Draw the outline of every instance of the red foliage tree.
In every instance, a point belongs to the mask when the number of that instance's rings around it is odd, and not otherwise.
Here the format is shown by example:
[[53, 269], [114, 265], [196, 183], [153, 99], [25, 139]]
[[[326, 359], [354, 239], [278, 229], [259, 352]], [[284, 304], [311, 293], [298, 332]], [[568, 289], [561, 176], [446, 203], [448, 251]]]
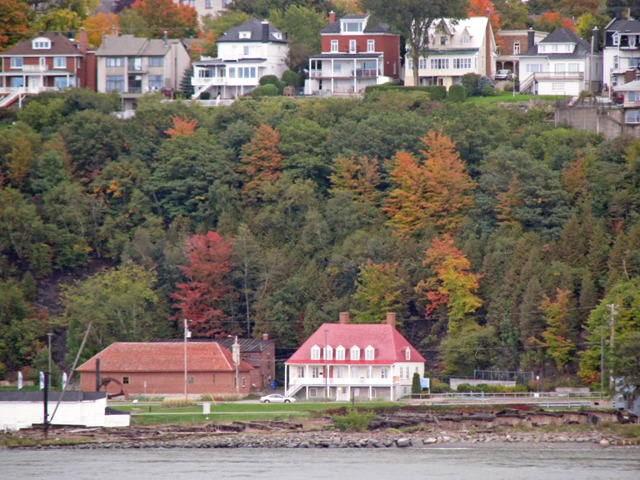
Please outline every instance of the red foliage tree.
[[493, 2], [490, 0], [470, 0], [469, 3], [468, 13], [469, 17], [488, 17], [494, 34], [500, 29], [500, 15], [496, 11]]
[[191, 120], [185, 116], [171, 115], [173, 126], [164, 132], [169, 135], [171, 141], [173, 141], [176, 137], [181, 136], [190, 136], [194, 134], [198, 124], [198, 120]]
[[198, 29], [198, 15], [195, 9], [187, 5], [176, 4], [171, 0], [138, 0], [131, 6], [131, 10], [139, 14], [146, 24], [149, 30], [148, 35], [151, 37], [158, 38], [163, 37], [165, 30], [170, 38], [182, 38], [196, 36]]
[[224, 324], [228, 317], [222, 308], [225, 302], [236, 296], [228, 280], [228, 276], [234, 265], [231, 260], [233, 243], [233, 239], [223, 239], [217, 232], [209, 232], [205, 235], [193, 235], [185, 241], [188, 259], [188, 264], [180, 268], [189, 282], [177, 284], [177, 291], [170, 296], [174, 301], [174, 308], [179, 311], [174, 318], [178, 320], [187, 319], [191, 321], [189, 328], [197, 337], [222, 337], [229, 333]]

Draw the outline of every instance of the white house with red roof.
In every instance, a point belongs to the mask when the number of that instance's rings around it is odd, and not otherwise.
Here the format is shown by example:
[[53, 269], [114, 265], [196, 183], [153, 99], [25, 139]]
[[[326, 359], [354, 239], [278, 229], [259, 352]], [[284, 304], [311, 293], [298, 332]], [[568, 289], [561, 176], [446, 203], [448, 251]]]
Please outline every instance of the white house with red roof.
[[[83, 391], [107, 391], [111, 396], [124, 394], [127, 399], [131, 395], [156, 395], [160, 396], [185, 395], [194, 399], [203, 395], [220, 396], [236, 395], [245, 396], [249, 394], [251, 386], [250, 374], [253, 369], [246, 361], [240, 361], [237, 370], [230, 351], [216, 342], [151, 342], [143, 343], [115, 342], [76, 369], [80, 374], [80, 386]], [[238, 383], [236, 388], [236, 376]]]
[[349, 312], [342, 312], [339, 323], [324, 323], [285, 363], [285, 386], [287, 395], [303, 399], [325, 398], [337, 401], [361, 400], [397, 400], [411, 393], [412, 379], [416, 371], [423, 378], [425, 358], [395, 329], [396, 313], [388, 313], [385, 324], [350, 324]]

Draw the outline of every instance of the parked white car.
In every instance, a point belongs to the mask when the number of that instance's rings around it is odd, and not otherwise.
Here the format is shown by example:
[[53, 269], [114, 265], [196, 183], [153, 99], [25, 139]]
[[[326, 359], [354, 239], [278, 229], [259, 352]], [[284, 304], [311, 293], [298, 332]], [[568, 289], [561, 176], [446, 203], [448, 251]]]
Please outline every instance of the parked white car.
[[504, 70], [499, 70], [496, 72], [495, 79], [497, 81], [508, 80], [512, 80], [512, 74], [511, 70], [506, 69]]
[[290, 397], [279, 394], [269, 394], [260, 398], [260, 403], [292, 403], [297, 401], [294, 397]]

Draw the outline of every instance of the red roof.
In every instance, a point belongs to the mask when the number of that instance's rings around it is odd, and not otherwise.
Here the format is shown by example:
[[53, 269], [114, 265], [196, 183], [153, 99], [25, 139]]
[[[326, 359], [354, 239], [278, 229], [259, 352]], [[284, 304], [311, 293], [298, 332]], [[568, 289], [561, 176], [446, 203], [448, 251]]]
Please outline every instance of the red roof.
[[[180, 372], [184, 371], [184, 342], [156, 342], [150, 343], [116, 342], [97, 354], [78, 368], [78, 372], [96, 372], [96, 359], [100, 358], [100, 370], [104, 372]], [[206, 372], [210, 371], [221, 372], [230, 372], [235, 370], [231, 352], [215, 342], [190, 342], [187, 346], [187, 370], [191, 372]], [[248, 371], [254, 369], [246, 361], [240, 361], [239, 371]]]
[[[46, 32], [27, 40], [20, 42], [6, 51], [2, 52], [1, 56], [82, 56], [82, 52], [77, 49], [74, 43], [65, 36], [57, 32]], [[48, 38], [51, 42], [51, 49], [33, 49], [32, 41], [37, 38]]]
[[[324, 359], [316, 360], [311, 360], [311, 349], [315, 344], [322, 350], [325, 345], [325, 331], [326, 333], [326, 344], [333, 348], [333, 355], [332, 364], [392, 364], [398, 362], [425, 362], [424, 357], [390, 324], [344, 324], [324, 323], [289, 359], [286, 364], [310, 364], [315, 363], [324, 364]], [[350, 349], [354, 346], [361, 348], [360, 361], [350, 360]], [[374, 361], [365, 360], [364, 348], [371, 346], [375, 349]], [[340, 346], [345, 348], [345, 360], [336, 360], [335, 349]], [[410, 360], [406, 359], [406, 348], [410, 349]]]

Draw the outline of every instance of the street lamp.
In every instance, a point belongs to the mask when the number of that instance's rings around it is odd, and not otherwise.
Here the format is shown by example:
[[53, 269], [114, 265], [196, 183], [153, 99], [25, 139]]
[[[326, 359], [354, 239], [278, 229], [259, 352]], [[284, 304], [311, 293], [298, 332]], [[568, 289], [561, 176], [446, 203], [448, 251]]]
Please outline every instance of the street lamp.
[[228, 338], [235, 337], [234, 345], [233, 343], [232, 348], [232, 359], [234, 363], [235, 367], [235, 379], [236, 393], [238, 397], [240, 395], [239, 390], [239, 374], [240, 352], [240, 346], [238, 342], [238, 338], [236, 334], [236, 336], [229, 335]]
[[187, 329], [188, 320], [184, 318], [184, 391], [185, 403], [188, 399], [187, 390], [188, 379], [187, 358], [187, 339], [191, 337], [191, 332]]

